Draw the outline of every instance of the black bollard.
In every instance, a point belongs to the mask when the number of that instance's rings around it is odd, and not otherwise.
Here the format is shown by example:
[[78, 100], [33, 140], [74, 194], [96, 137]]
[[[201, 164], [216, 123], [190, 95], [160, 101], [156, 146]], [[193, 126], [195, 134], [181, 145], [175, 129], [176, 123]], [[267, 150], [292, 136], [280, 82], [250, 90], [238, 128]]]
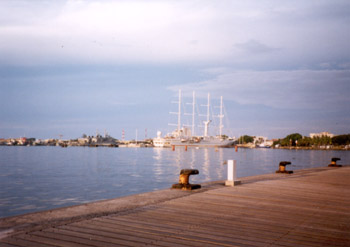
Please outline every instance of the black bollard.
[[292, 171], [287, 171], [285, 168], [286, 165], [290, 165], [292, 163], [288, 161], [281, 161], [279, 164], [279, 170], [276, 171], [276, 173], [283, 173], [290, 174], [294, 172]]
[[189, 176], [191, 175], [195, 175], [199, 174], [199, 171], [196, 169], [182, 169], [180, 172], [179, 183], [177, 184], [173, 184], [172, 187], [173, 189], [192, 190], [201, 188], [201, 185], [197, 184], [190, 184], [189, 181]]
[[339, 160], [342, 160], [340, 158], [334, 157], [331, 159], [331, 164], [327, 165], [330, 167], [342, 167], [342, 165], [338, 165], [335, 163]]

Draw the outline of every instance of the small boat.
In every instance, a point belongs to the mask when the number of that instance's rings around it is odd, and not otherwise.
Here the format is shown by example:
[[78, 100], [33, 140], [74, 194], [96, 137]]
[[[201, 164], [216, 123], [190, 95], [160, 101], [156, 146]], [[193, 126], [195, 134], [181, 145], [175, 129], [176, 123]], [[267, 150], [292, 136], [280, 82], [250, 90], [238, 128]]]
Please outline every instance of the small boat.
[[170, 147], [170, 142], [168, 138], [164, 138], [163, 139], [162, 134], [159, 130], [157, 133], [157, 137], [153, 139], [153, 146], [156, 147]]
[[258, 144], [257, 147], [260, 148], [271, 148], [271, 146], [266, 144], [267, 143], [260, 143], [262, 144]]

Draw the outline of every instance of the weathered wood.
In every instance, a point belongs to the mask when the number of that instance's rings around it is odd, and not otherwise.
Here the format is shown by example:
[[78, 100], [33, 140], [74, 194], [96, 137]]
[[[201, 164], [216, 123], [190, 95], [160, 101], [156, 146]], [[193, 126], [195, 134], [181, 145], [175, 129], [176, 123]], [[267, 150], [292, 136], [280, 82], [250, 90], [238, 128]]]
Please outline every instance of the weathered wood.
[[36, 231], [38, 232], [34, 232], [34, 234], [23, 234], [16, 236], [16, 239], [26, 240], [31, 245], [22, 245], [25, 246], [38, 246], [42, 245], [49, 246], [72, 247], [92, 246], [91, 245], [87, 245], [81, 244], [78, 242], [72, 242], [68, 240], [60, 239], [60, 236], [54, 236], [54, 238], [51, 237], [46, 235], [46, 236], [40, 231]]
[[[232, 244], [239, 246], [257, 246], [253, 245], [248, 241], [240, 240], [236, 240], [229, 237], [216, 235], [208, 231], [204, 233], [199, 232], [192, 229], [186, 229], [184, 232], [184, 228], [180, 226], [176, 227], [163, 224], [152, 224], [147, 223], [142, 220], [128, 220], [122, 221], [118, 219], [114, 224], [122, 228], [126, 227], [132, 230], [137, 230], [146, 229], [146, 231], [151, 234], [164, 234], [170, 236], [175, 239], [186, 239], [189, 243], [193, 243], [197, 242], [202, 247], [204, 242], [208, 245], [222, 245], [224, 246]], [[110, 218], [111, 222], [114, 220]]]
[[184, 191], [182, 196], [177, 193], [164, 199], [148, 197], [148, 201], [137, 207], [135, 205], [128, 210], [124, 205], [121, 210], [109, 212], [102, 216], [73, 219], [64, 223], [53, 225], [43, 225], [41, 230], [37, 230], [38, 226], [32, 229], [26, 229], [27, 233], [15, 232], [8, 237], [0, 239], [0, 246], [9, 247], [20, 246], [37, 246], [41, 247], [54, 246], [142, 246], [146, 245], [155, 246], [238, 246], [242, 247], [261, 246], [336, 246], [350, 246], [350, 170], [349, 165], [341, 168], [320, 168], [297, 171], [291, 175], [275, 174], [258, 176], [242, 179], [242, 185], [233, 187], [215, 186], [205, 188], [196, 192], [188, 192]]
[[[214, 231], [218, 230], [216, 234], [220, 235], [225, 234], [238, 234], [238, 236], [244, 232], [244, 227], [248, 228], [245, 233], [244, 237], [247, 237], [247, 235], [255, 236], [258, 232], [260, 240], [265, 237], [267, 237], [267, 239], [271, 239], [271, 231], [275, 230], [275, 234], [277, 234], [276, 229], [283, 233], [284, 231], [279, 229], [283, 227], [283, 225], [277, 225], [268, 229], [266, 226], [266, 222], [260, 222], [254, 221], [254, 218], [251, 218], [252, 223], [247, 224], [243, 222], [247, 219], [235, 220], [241, 223], [239, 224], [235, 224], [236, 227], [233, 232], [229, 232], [230, 230], [230, 221], [226, 222], [221, 220], [213, 219], [207, 216], [200, 215], [196, 214], [193, 218], [188, 218], [188, 228], [193, 229], [200, 231], [208, 229], [208, 232], [211, 233]], [[182, 223], [182, 219], [176, 220], [176, 213], [170, 211], [166, 212], [164, 217], [160, 217], [159, 210], [157, 210], [157, 215], [151, 215], [148, 212], [146, 216], [141, 214], [137, 215], [138, 220], [142, 220], [144, 222], [150, 222], [155, 223], [161, 225], [174, 225], [181, 226]], [[195, 217], [200, 217], [205, 220], [200, 221]], [[133, 221], [132, 217], [128, 217], [127, 221]], [[268, 231], [268, 235], [264, 236], [264, 231]], [[199, 225], [191, 225], [191, 222], [193, 222]], [[169, 220], [172, 216], [172, 221]], [[175, 215], [171, 215], [172, 212]]]
[[107, 237], [100, 234], [91, 234], [91, 232], [85, 232], [80, 229], [75, 228], [70, 228], [66, 229], [62, 228], [52, 228], [44, 231], [45, 234], [50, 234], [51, 236], [55, 235], [59, 235], [61, 239], [65, 239], [69, 241], [75, 241], [86, 244], [87, 245], [97, 246], [102, 245], [107, 247], [110, 246], [120, 245], [123, 246], [139, 246], [142, 244], [141, 242], [137, 243], [127, 240]]
[[[130, 242], [135, 242], [137, 246], [149, 245], [156, 246], [175, 246], [174, 242], [168, 241], [162, 241], [161, 237], [157, 239], [150, 237], [149, 234], [145, 234], [141, 233], [128, 231], [129, 230], [119, 228], [119, 229], [97, 224], [90, 221], [88, 225], [84, 224], [77, 224], [66, 226], [61, 226], [60, 228], [73, 231], [77, 231], [87, 233], [93, 236], [102, 236], [107, 238], [118, 239], [126, 240]], [[176, 245], [179, 246], [183, 246], [183, 243]]]
[[14, 245], [6, 243], [1, 243], [1, 247], [18, 247], [18, 245]]
[[139, 221], [134, 222], [120, 221], [119, 220], [115, 221], [112, 219], [105, 219], [101, 220], [97, 219], [96, 221], [102, 224], [107, 225], [114, 228], [122, 229], [126, 229], [130, 232], [140, 233], [147, 234], [154, 239], [158, 239], [160, 237], [164, 237], [172, 242], [179, 243], [183, 245], [200, 246], [211, 246], [220, 245], [220, 243], [210, 243], [210, 241], [203, 239], [194, 238], [185, 234], [180, 234], [184, 229], [180, 229], [173, 231], [164, 225], [158, 225], [158, 227], [154, 228], [149, 227], [144, 225]]

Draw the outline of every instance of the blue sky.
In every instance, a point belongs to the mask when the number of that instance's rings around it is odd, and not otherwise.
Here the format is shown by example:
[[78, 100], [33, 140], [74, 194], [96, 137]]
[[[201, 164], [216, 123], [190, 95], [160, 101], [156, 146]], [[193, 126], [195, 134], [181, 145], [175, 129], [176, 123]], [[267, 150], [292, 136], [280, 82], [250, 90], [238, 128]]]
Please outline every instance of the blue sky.
[[237, 137], [244, 134], [278, 138], [297, 132], [306, 135], [312, 132], [328, 131], [337, 134], [350, 134], [350, 46], [349, 42], [350, 2], [346, 0], [272, 1], [193, 1], [151, 1], [132, 0], [128, 1], [36, 1], [2, 0], [0, 4], [0, 138], [17, 137], [57, 138], [61, 133], [64, 139], [80, 137], [83, 133], [90, 135], [107, 130], [113, 137], [120, 138], [123, 129], [127, 139], [133, 139], [138, 129], [138, 139], [144, 138], [146, 128], [148, 137], [155, 137], [157, 129], [165, 133], [173, 129], [167, 123], [176, 123], [176, 117], [168, 113], [177, 109], [172, 101], [177, 100], [178, 89], [182, 89], [185, 104], [191, 102], [192, 91], [196, 91], [198, 107], [201, 112], [206, 112], [200, 105], [206, 103], [206, 94], [210, 92], [213, 106], [218, 106], [220, 96], [224, 96], [225, 111], [225, 133]]

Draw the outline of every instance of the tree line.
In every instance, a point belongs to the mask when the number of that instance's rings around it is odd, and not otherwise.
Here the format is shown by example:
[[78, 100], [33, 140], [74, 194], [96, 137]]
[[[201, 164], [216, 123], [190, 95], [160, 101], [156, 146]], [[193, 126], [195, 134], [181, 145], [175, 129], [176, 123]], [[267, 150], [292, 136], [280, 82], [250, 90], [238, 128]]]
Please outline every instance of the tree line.
[[349, 145], [350, 143], [350, 134], [340, 135], [332, 137], [326, 136], [324, 135], [310, 138], [312, 137], [303, 136], [298, 133], [294, 133], [289, 135], [282, 139], [280, 139], [274, 142], [274, 145], [289, 146], [310, 147], [314, 147], [325, 146], [329, 145], [338, 146]]
[[[312, 137], [302, 136], [301, 134], [297, 133], [293, 133], [293, 134], [288, 135], [284, 138], [276, 140], [272, 145], [288, 146], [311, 147], [328, 146], [326, 145], [341, 146], [350, 145], [350, 134], [338, 135], [333, 137], [325, 136], [326, 135], [310, 138]], [[255, 137], [247, 135], [242, 135], [244, 136], [239, 137], [238, 142], [242, 144], [253, 143]]]

